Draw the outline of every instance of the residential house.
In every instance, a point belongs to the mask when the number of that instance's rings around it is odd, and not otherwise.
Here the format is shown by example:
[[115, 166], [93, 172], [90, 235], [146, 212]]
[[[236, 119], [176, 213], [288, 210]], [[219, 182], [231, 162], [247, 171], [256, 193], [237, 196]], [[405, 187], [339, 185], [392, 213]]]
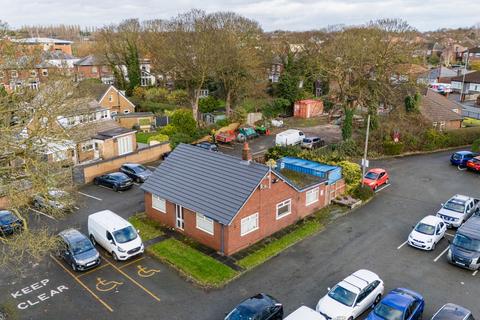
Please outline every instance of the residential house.
[[462, 52], [462, 61], [465, 65], [466, 63], [471, 64], [469, 63], [480, 61], [480, 46], [478, 47], [470, 48]]
[[242, 159], [221, 153], [214, 152], [186, 144], [180, 144], [141, 187], [145, 192], [145, 210], [149, 217], [225, 255], [231, 255], [261, 240], [309, 215], [330, 203], [331, 198], [343, 193], [344, 187], [343, 178], [332, 183], [329, 179], [283, 169], [273, 169], [268, 166], [251, 161], [251, 155], [247, 143], [244, 147]]
[[135, 105], [128, 99], [123, 91], [119, 90], [115, 86], [109, 85], [101, 95], [96, 98], [100, 106], [109, 109], [112, 116], [116, 116], [118, 114], [127, 114], [135, 112]]
[[74, 63], [74, 69], [75, 77], [76, 81], [81, 81], [85, 79], [100, 79], [103, 83], [111, 85], [114, 84], [114, 75], [110, 67], [104, 62], [92, 55], [83, 58]]
[[418, 84], [419, 83], [427, 84], [440, 83], [450, 83], [451, 78], [458, 76], [458, 72], [456, 71], [443, 66], [431, 69], [426, 72], [421, 74], [417, 79]]
[[155, 75], [152, 74], [151, 69], [151, 63], [149, 59], [140, 59], [141, 83], [140, 85], [144, 87], [148, 86], [152, 86], [156, 85], [156, 79]]
[[462, 96], [462, 100], [475, 100], [479, 96], [480, 92], [480, 71], [474, 71], [476, 72], [471, 72], [464, 75], [459, 76], [451, 78], [452, 89], [457, 92], [460, 92]]
[[12, 41], [23, 45], [30, 46], [33, 48], [39, 48], [44, 51], [62, 52], [68, 55], [72, 55], [72, 46], [73, 42], [71, 41], [51, 38], [33, 37], [35, 38], [13, 39]]
[[457, 129], [461, 128], [463, 119], [461, 114], [462, 110], [462, 106], [431, 89], [427, 89], [426, 93], [422, 97], [419, 109], [422, 115], [431, 122], [433, 127], [439, 130]]
[[455, 64], [462, 61], [463, 52], [468, 49], [458, 44], [453, 44], [444, 48], [440, 56], [441, 59], [443, 64], [449, 66], [453, 64]]
[[435, 56], [440, 57], [441, 54], [443, 49], [442, 45], [437, 42], [433, 42], [435, 43], [428, 43], [427, 46], [426, 54], [428, 57], [432, 57]]
[[276, 56], [272, 61], [271, 65], [269, 69], [267, 69], [268, 77], [269, 81], [273, 83], [275, 83], [279, 82], [279, 79], [284, 67], [283, 62], [279, 56]]

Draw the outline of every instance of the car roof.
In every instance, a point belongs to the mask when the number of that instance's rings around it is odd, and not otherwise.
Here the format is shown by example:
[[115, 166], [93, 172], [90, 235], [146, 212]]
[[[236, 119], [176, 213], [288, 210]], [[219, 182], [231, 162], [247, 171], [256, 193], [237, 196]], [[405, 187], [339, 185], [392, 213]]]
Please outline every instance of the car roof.
[[480, 216], [476, 215], [474, 215], [468, 219], [463, 225], [458, 228], [457, 233], [460, 233], [474, 239], [480, 239]]
[[469, 154], [473, 154], [473, 152], [464, 150], [462, 151], [455, 152], [455, 154], [465, 155]]
[[385, 169], [379, 168], [373, 168], [367, 171], [369, 172], [380, 173], [385, 171]]
[[362, 269], [355, 272], [344, 279], [338, 285], [348, 290], [353, 292], [358, 293], [374, 281], [379, 279], [378, 275], [370, 271]]
[[265, 308], [264, 307], [273, 305], [275, 302], [267, 295], [263, 293], [260, 293], [247, 299], [240, 303], [239, 307], [240, 306], [244, 307], [250, 310], [257, 311], [262, 310]]
[[122, 172], [114, 172], [106, 174], [108, 176], [123, 177], [129, 178], [127, 177], [129, 176], [127, 176]]
[[305, 306], [301, 306], [293, 312], [287, 316], [284, 320], [325, 320], [325, 319], [321, 314], [310, 308]]
[[429, 215], [425, 217], [419, 222], [426, 224], [436, 226], [438, 223], [444, 221], [440, 218], [432, 215]]
[[461, 306], [451, 303], [446, 303], [432, 318], [432, 320], [462, 320], [466, 318], [471, 312], [467, 309]]
[[448, 200], [457, 200], [465, 202], [466, 201], [470, 199], [470, 197], [468, 196], [457, 194], [455, 195], [451, 198]]
[[61, 231], [59, 234], [62, 238], [68, 242], [71, 242], [80, 240], [87, 239], [87, 237], [79, 231], [75, 229], [72, 228]]
[[405, 310], [405, 308], [409, 306], [415, 299], [415, 297], [423, 299], [419, 294], [410, 290], [402, 288], [396, 288], [391, 291], [382, 299], [382, 303], [386, 304], [400, 310]]
[[125, 163], [121, 166], [132, 167], [136, 167], [141, 166], [141, 164], [135, 163]]
[[0, 216], [14, 215], [13, 214], [11, 211], [7, 210], [0, 210]]
[[104, 210], [91, 214], [88, 218], [89, 220], [93, 220], [102, 225], [109, 230], [113, 231], [122, 229], [131, 225], [130, 223], [118, 215], [113, 212], [109, 210]]

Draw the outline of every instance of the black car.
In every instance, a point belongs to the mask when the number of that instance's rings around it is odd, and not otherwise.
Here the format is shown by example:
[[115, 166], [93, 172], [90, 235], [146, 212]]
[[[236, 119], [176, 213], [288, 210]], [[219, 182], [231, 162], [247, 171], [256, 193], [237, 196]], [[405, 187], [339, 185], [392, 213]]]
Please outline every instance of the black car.
[[260, 293], [250, 298], [245, 300], [236, 307], [226, 316], [225, 320], [241, 320], [245, 319], [264, 320], [279, 320], [283, 319], [283, 305], [276, 300], [268, 294]]
[[446, 303], [431, 319], [432, 320], [474, 320], [474, 318], [471, 312], [467, 309], [458, 305], [450, 303]]
[[94, 180], [94, 185], [100, 185], [105, 186], [111, 188], [115, 191], [126, 190], [130, 189], [133, 185], [133, 180], [124, 173], [120, 172], [115, 172], [96, 177]]
[[152, 173], [149, 169], [140, 164], [130, 163], [126, 163], [121, 166], [120, 171], [124, 173], [135, 181], [139, 183], [143, 183]]
[[196, 146], [207, 150], [218, 152], [219, 150], [217, 145], [212, 143], [206, 142], [202, 142], [197, 144], [196, 145]]
[[59, 233], [59, 236], [62, 241], [62, 243], [59, 254], [74, 271], [84, 271], [95, 267], [100, 264], [100, 257], [99, 253], [93, 245], [90, 239], [76, 229], [68, 229]]
[[7, 210], [0, 210], [0, 236], [5, 236], [13, 234], [13, 233], [21, 231], [23, 228], [23, 222], [14, 214], [11, 211]]

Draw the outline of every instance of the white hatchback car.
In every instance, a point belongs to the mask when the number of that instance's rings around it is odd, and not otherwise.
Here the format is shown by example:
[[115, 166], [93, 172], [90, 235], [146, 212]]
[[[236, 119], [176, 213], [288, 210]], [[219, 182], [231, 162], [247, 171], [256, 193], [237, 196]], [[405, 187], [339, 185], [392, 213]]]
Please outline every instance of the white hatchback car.
[[321, 298], [316, 306], [316, 310], [327, 319], [338, 320], [351, 320], [358, 317], [372, 306], [379, 302], [384, 292], [384, 284], [377, 274], [367, 270], [359, 270], [340, 282], [331, 289], [328, 289], [328, 294]]
[[441, 218], [431, 215], [425, 217], [415, 226], [411, 232], [408, 237], [408, 244], [416, 248], [424, 250], [434, 250], [437, 243], [443, 238], [447, 228], [447, 226]]

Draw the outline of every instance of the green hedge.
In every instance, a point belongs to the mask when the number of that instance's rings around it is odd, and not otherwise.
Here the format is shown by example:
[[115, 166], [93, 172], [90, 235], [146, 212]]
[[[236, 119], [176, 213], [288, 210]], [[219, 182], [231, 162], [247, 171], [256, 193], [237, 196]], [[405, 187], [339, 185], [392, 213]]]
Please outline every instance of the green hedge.
[[359, 185], [353, 192], [353, 196], [358, 199], [365, 201], [373, 197], [374, 193], [374, 192], [370, 187], [362, 185]]
[[400, 142], [389, 141], [385, 141], [387, 142], [384, 142], [383, 147], [384, 153], [387, 155], [398, 155], [402, 153], [404, 149], [404, 144]]
[[474, 141], [471, 148], [473, 152], [480, 152], [480, 139], [478, 139]]

